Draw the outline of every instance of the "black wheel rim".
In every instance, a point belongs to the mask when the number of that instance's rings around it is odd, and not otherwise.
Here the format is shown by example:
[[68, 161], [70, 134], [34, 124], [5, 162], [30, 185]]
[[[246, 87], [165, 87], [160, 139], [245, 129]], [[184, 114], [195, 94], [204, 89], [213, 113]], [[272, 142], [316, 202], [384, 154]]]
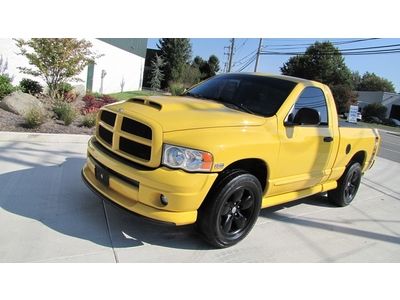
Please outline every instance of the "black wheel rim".
[[358, 188], [360, 177], [359, 171], [355, 170], [349, 174], [348, 178], [346, 182], [346, 185], [344, 189], [344, 194], [346, 202], [347, 203], [349, 203], [351, 201], [352, 201], [356, 194]]
[[254, 212], [255, 205], [255, 201], [254, 194], [249, 190], [245, 188], [240, 188], [230, 195], [230, 196], [224, 203], [220, 211], [219, 219], [220, 229], [225, 235], [230, 236], [236, 235], [241, 233], [245, 231], [252, 219], [252, 215]]

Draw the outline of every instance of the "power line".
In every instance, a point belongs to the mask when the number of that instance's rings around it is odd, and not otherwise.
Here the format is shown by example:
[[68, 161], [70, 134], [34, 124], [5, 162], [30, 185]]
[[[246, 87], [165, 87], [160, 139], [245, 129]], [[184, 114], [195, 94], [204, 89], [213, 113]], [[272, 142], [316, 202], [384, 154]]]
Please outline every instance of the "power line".
[[236, 70], [240, 72], [241, 71], [248, 67], [251, 63], [253, 63], [256, 57], [256, 54], [255, 54], [249, 58], [240, 69]]
[[[346, 49], [340, 50], [339, 48], [339, 52], [328, 51], [324, 52], [320, 52], [317, 54], [322, 55], [365, 55], [386, 54], [398, 53], [400, 52], [400, 48], [384, 49], [372, 50], [368, 50], [375, 48], [375, 47], [367, 47], [363, 48]], [[263, 55], [307, 55], [307, 53], [302, 51], [300, 53], [299, 51], [295, 52], [288, 52], [268, 51], [264, 51], [260, 53]], [[366, 50], [368, 51], [359, 51], [361, 50]]]
[[257, 52], [257, 48], [256, 50], [252, 51], [248, 54], [237, 61], [233, 63], [233, 66], [237, 65], [241, 65], [243, 64], [243, 60], [244, 60]]
[[[328, 51], [324, 52], [320, 52], [319, 55], [356, 55], [368, 55], [391, 54], [395, 54], [400, 53], [400, 48], [395, 48], [400, 46], [400, 44], [393, 44], [389, 45], [380, 45], [376, 46], [362, 47], [342, 49], [338, 49], [339, 52]], [[284, 50], [304, 48], [298, 46], [310, 46], [316, 44], [314, 43], [291, 44], [273, 45], [268, 47], [269, 50], [263, 50], [259, 51], [259, 55], [308, 55], [303, 51], [276, 51], [281, 49]], [[257, 48], [256, 50], [252, 51], [237, 61], [233, 63], [232, 67], [237, 65], [242, 66], [235, 72], [241, 72], [254, 62], [258, 58], [254, 53], [258, 52]], [[344, 45], [349, 44], [369, 41], [374, 40], [378, 40], [378, 38], [367, 38], [365, 39], [344, 40], [331, 42], [331, 44], [336, 45]], [[240, 48], [247, 42], [247, 38], [246, 41], [241, 44]], [[279, 46], [288, 48], [274, 48]], [[263, 46], [262, 48], [268, 48]], [[231, 55], [229, 58], [232, 59]]]
[[240, 72], [244, 70], [245, 69], [256, 60], [257, 55], [253, 55], [247, 62], [246, 64], [236, 71], [236, 72]]
[[[376, 55], [389, 54], [393, 54], [400, 53], [400, 49], [396, 49], [396, 51], [365, 51], [361, 52], [341, 53], [319, 53], [319, 55], [340, 55], [344, 56], [353, 55]], [[306, 53], [302, 52], [262, 52], [259, 54], [264, 55], [285, 55], [289, 56], [300, 55], [307, 55]]]
[[[391, 48], [400, 46], [400, 44], [392, 44], [390, 45], [383, 45], [367, 47], [352, 48], [344, 49], [340, 49], [339, 47], [339, 51], [343, 53], [352, 51], [356, 52], [356, 50], [363, 50], [374, 49]], [[263, 52], [277, 52], [277, 50], [284, 50], [287, 48], [274, 48], [276, 49], [271, 49], [271, 51], [266, 50]], [[298, 51], [296, 52], [289, 52], [299, 54], [303, 53], [303, 51]], [[397, 48], [395, 49], [387, 49], [390, 50], [397, 50]], [[288, 52], [284, 52], [282, 53], [286, 53]], [[296, 47], [299, 48], [301, 47]]]
[[374, 49], [379, 49], [383, 48], [396, 47], [400, 46], [400, 44], [392, 44], [390, 45], [386, 45], [370, 47], [353, 48], [349, 49], [340, 49], [340, 51], [346, 51], [357, 50]]
[[[287, 45], [287, 47], [280, 47], [277, 45], [263, 46], [263, 48], [267, 48], [269, 50], [275, 50], [273, 51], [280, 50], [288, 50], [303, 49], [307, 47], [311, 46], [315, 44], [315, 42], [311, 44], [299, 44]], [[342, 45], [359, 42], [364, 41], [372, 40], [376, 40], [378, 38], [374, 38], [370, 39], [356, 40], [348, 41], [332, 42], [328, 41], [333, 45], [338, 46], [338, 45]], [[362, 47], [365, 48], [369, 48], [367, 47]], [[305, 46], [300, 46], [303, 45]], [[388, 46], [383, 46], [386, 47]]]
[[[336, 41], [330, 42], [334, 45], [340, 45], [354, 43], [362, 42], [380, 39], [378, 38], [367, 38], [365, 39], [358, 39], [347, 41], [346, 40], [340, 41]], [[310, 46], [314, 44], [315, 42], [319, 40], [314, 40], [314, 42], [314, 43], [305, 43], [295, 44], [290, 44], [272, 45], [268, 47], [291, 47], [306, 46]]]
[[239, 47], [235, 49], [235, 54], [237, 54], [240, 50], [247, 42], [249, 39], [247, 38]]

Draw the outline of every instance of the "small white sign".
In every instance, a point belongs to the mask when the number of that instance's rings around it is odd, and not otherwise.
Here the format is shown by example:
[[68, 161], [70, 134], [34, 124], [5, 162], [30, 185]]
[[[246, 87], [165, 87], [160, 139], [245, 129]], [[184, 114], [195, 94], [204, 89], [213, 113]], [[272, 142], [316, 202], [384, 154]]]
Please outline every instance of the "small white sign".
[[356, 105], [351, 105], [349, 111], [347, 121], [353, 123], [357, 123], [358, 106]]

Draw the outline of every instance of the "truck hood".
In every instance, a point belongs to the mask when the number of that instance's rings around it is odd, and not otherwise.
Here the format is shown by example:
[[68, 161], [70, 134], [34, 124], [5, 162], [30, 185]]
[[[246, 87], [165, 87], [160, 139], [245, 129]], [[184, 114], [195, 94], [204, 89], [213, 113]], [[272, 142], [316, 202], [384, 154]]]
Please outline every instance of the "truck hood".
[[208, 128], [242, 126], [258, 126], [265, 123], [265, 118], [247, 113], [231, 109], [219, 103], [212, 101], [187, 97], [161, 96], [151, 96], [147, 97], [142, 97], [134, 98], [107, 106], [108, 110], [121, 111], [125, 114], [133, 117], [138, 114], [143, 117], [151, 119], [160, 124], [164, 132], [168, 132], [180, 130]]

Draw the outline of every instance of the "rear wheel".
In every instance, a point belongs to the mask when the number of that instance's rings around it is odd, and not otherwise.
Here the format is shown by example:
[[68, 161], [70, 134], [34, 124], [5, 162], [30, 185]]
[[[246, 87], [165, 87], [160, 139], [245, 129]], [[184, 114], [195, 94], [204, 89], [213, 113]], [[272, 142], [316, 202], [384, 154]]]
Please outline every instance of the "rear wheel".
[[353, 200], [358, 190], [361, 180], [361, 167], [359, 163], [355, 162], [348, 167], [338, 182], [338, 187], [333, 190], [328, 192], [328, 198], [333, 202], [339, 206], [346, 206], [350, 204]]
[[256, 177], [246, 172], [239, 170], [233, 170], [223, 176], [212, 190], [199, 211], [197, 226], [200, 231], [207, 242], [219, 248], [232, 246], [242, 240], [251, 230], [255, 223], [259, 213], [261, 205], [262, 191], [261, 185]]

